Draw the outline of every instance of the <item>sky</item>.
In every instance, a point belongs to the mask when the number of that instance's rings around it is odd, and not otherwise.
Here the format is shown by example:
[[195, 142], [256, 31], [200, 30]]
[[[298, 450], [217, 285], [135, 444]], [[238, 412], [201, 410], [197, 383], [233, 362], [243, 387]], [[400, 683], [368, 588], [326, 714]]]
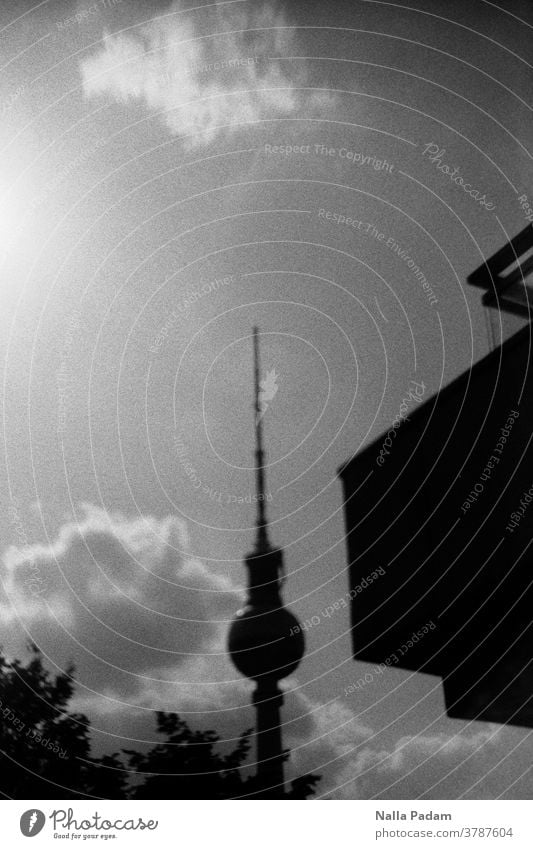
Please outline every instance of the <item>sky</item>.
[[518, 197], [531, 196], [531, 8], [527, 2], [314, 2], [127, 2], [123, 0], [7, 2], [0, 9], [3, 54], [0, 78], [0, 236], [2, 412], [0, 643], [10, 656], [23, 656], [30, 638], [40, 646], [52, 670], [76, 665], [76, 705], [91, 718], [95, 752], [155, 741], [154, 710], [175, 710], [196, 728], [215, 728], [228, 745], [253, 723], [250, 685], [232, 666], [224, 650], [228, 623], [244, 597], [243, 558], [252, 546], [254, 525], [252, 327], [259, 325], [263, 373], [275, 370], [277, 390], [264, 415], [271, 540], [285, 549], [285, 600], [308, 627], [306, 658], [285, 685], [284, 741], [292, 750], [290, 777], [311, 770], [321, 773], [320, 798], [531, 798], [533, 745], [528, 730], [447, 719], [439, 679], [390, 669], [356, 691], [346, 692], [369, 669], [351, 659], [346, 550], [339, 465], [388, 428], [412, 380], [426, 399], [518, 327], [517, 320], [483, 310], [479, 291], [465, 284], [468, 274], [527, 223]]

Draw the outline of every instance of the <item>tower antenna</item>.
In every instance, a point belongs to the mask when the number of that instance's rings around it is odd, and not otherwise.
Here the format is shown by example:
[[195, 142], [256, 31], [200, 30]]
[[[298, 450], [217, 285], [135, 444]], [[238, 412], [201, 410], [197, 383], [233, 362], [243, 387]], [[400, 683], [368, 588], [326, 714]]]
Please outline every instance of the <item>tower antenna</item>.
[[263, 437], [262, 420], [263, 411], [261, 410], [259, 398], [260, 391], [259, 380], [260, 369], [259, 336], [258, 326], [254, 326], [253, 330], [254, 348], [254, 379], [255, 401], [254, 405], [255, 413], [255, 439], [256, 443], [255, 456], [257, 508], [256, 525], [257, 530], [256, 539], [256, 549], [259, 554], [271, 550], [268, 538], [268, 526], [265, 507], [265, 483]]

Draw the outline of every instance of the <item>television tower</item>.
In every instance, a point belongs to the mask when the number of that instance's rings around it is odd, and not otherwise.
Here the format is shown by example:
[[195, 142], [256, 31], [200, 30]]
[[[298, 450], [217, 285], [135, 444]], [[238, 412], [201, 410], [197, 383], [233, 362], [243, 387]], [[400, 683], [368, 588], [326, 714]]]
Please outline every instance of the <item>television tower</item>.
[[269, 540], [265, 506], [265, 483], [262, 414], [259, 401], [259, 349], [258, 328], [254, 327], [255, 438], [256, 442], [255, 458], [257, 509], [255, 548], [245, 559], [248, 576], [248, 592], [245, 607], [237, 612], [230, 627], [228, 645], [233, 662], [239, 671], [256, 683], [253, 699], [256, 711], [257, 771], [258, 797], [275, 799], [285, 797], [284, 764], [286, 757], [283, 750], [280, 714], [284, 696], [277, 683], [296, 669], [304, 653], [304, 637], [297, 619], [283, 604], [281, 593], [283, 578], [283, 552], [278, 548], [272, 547]]

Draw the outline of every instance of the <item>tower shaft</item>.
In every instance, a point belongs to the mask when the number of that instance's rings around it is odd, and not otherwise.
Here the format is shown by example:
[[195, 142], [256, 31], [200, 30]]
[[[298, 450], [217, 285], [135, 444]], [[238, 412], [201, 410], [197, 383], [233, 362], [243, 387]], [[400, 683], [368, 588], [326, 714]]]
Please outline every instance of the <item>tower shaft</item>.
[[284, 758], [282, 744], [281, 721], [281, 709], [283, 702], [283, 695], [275, 680], [259, 682], [254, 692], [253, 699], [256, 710], [257, 725], [256, 729], [257, 753], [257, 784], [261, 798], [283, 798], [285, 794], [284, 783]]

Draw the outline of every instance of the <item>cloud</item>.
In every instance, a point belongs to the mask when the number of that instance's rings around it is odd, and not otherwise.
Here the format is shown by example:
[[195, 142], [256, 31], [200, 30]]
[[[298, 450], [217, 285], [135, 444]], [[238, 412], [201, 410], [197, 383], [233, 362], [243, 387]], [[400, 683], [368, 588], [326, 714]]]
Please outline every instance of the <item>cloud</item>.
[[136, 100], [143, 101], [150, 110], [161, 113], [161, 119], [172, 133], [184, 136], [184, 144], [190, 148], [212, 142], [222, 133], [235, 133], [241, 124], [252, 124], [267, 119], [320, 114], [333, 104], [333, 97], [327, 93], [301, 90], [310, 85], [308, 68], [304, 59], [284, 59], [298, 54], [297, 38], [283, 11], [276, 11], [270, 3], [260, 8], [218, 8], [185, 15], [177, 3], [166, 16], [130, 33], [113, 35], [105, 32], [101, 50], [81, 62], [83, 89], [88, 97], [106, 95], [121, 103]]
[[[188, 679], [194, 666], [199, 680], [184, 687], [165, 684], [147, 684], [138, 698], [137, 707], [125, 708], [122, 704], [81, 698], [76, 707], [92, 717], [95, 726], [106, 733], [98, 735], [98, 753], [125, 745], [127, 736], [139, 749], [159, 741], [154, 731], [155, 725], [153, 710], [160, 709], [177, 712], [195, 729], [212, 729], [217, 732], [225, 749], [233, 748], [242, 732], [255, 726], [255, 715], [252, 705], [253, 684], [241, 678], [229, 680], [235, 674], [228, 657], [216, 661], [225, 672], [227, 680], [213, 681], [213, 663], [205, 661], [191, 662], [188, 671]], [[309, 697], [294, 677], [284, 682], [285, 694], [282, 714], [284, 746], [292, 751], [286, 771], [288, 780], [309, 773], [321, 775], [320, 793], [334, 792], [347, 762], [345, 755], [351, 756], [373, 736], [372, 729], [365, 725], [339, 699], [326, 704], [318, 699]], [[254, 769], [254, 750], [252, 749], [249, 766]], [[111, 742], [109, 735], [116, 735]]]
[[530, 798], [532, 790], [530, 766], [531, 756], [531, 742], [523, 732], [494, 725], [476, 725], [473, 733], [463, 730], [454, 735], [444, 733], [401, 737], [391, 750], [380, 750], [364, 745], [335, 777], [336, 787], [331, 791], [330, 798], [361, 799], [494, 799], [502, 795], [506, 798]]
[[2, 559], [2, 583], [6, 597], [0, 605], [3, 625], [0, 642], [11, 652], [20, 651], [30, 636], [59, 668], [74, 660], [79, 682], [97, 693], [113, 691], [125, 697], [138, 689], [144, 678], [179, 680], [179, 671], [191, 658], [202, 657], [221, 644], [227, 621], [241, 604], [241, 591], [225, 577], [189, 555], [186, 527], [180, 519], [170, 515], [161, 519], [149, 516], [131, 519], [119, 514], [110, 515], [96, 506], [84, 505], [80, 520], [65, 522], [52, 543], [8, 547]]

